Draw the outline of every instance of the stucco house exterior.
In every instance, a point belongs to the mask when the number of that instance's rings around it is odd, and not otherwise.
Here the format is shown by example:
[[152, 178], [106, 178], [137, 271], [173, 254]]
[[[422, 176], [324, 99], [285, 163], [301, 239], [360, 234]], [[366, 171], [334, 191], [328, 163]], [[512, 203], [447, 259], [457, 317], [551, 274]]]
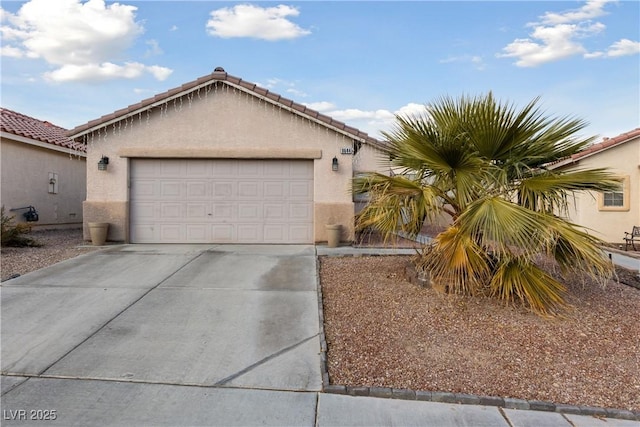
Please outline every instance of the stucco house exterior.
[[575, 195], [570, 202], [569, 220], [588, 229], [590, 233], [608, 242], [622, 244], [626, 232], [631, 232], [634, 226], [640, 226], [640, 127], [612, 138], [606, 138], [601, 142], [593, 145], [567, 159], [550, 166], [551, 169], [566, 168], [579, 169], [590, 168], [607, 168], [619, 177], [621, 185], [619, 191], [607, 193], [584, 193]]
[[254, 84], [228, 74], [220, 67], [213, 73], [75, 128], [67, 134], [78, 143], [87, 145], [87, 197], [83, 207], [86, 239], [89, 222], [109, 222], [108, 240], [136, 243], [311, 243], [327, 241], [327, 225], [340, 224], [342, 241], [348, 241], [354, 238], [354, 202], [350, 190], [351, 180], [355, 173], [372, 170], [385, 171], [385, 166], [379, 162], [385, 151], [384, 143], [360, 131]]
[[[4, 108], [0, 108], [1, 205], [5, 207], [5, 214], [14, 216], [16, 222], [28, 222], [35, 228], [57, 228], [78, 227], [82, 226], [82, 204], [86, 196], [86, 158], [85, 147], [66, 136], [67, 130], [53, 124]], [[29, 219], [24, 215], [30, 211], [29, 207], [33, 207], [37, 215], [29, 214]]]

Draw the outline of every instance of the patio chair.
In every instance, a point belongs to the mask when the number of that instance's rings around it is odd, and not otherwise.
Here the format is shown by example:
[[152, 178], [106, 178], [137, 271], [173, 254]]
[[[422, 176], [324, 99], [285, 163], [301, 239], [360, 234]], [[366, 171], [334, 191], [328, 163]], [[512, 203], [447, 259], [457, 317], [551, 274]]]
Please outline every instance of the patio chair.
[[625, 237], [623, 238], [625, 242], [625, 252], [628, 248], [630, 244], [635, 252], [636, 251], [635, 242], [640, 242], [640, 226], [633, 226], [632, 232], [631, 233], [627, 232], [625, 232]]

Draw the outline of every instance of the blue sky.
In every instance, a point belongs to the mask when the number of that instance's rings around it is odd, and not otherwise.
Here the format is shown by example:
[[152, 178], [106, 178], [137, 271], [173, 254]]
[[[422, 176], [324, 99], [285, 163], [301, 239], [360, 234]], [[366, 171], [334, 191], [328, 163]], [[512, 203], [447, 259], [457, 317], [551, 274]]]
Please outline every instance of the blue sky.
[[584, 134], [612, 137], [640, 126], [640, 1], [407, 1], [253, 2], [173, 1], [32, 0], [27, 2], [2, 1], [0, 32], [2, 37], [1, 106], [68, 128], [72, 128], [212, 72], [219, 65], [230, 74], [252, 82], [339, 119], [376, 137], [392, 125], [394, 114], [415, 112], [442, 96], [477, 95], [492, 91], [497, 98], [522, 106], [540, 95], [540, 105], [550, 116], [574, 116], [590, 122]]

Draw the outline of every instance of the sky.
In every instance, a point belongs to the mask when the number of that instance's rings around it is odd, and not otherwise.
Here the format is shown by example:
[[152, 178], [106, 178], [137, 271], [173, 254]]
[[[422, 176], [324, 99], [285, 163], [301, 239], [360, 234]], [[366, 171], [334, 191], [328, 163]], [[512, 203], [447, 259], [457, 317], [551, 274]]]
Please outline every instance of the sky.
[[585, 136], [612, 137], [640, 127], [640, 2], [600, 0], [572, 1], [276, 1], [269, 2], [48, 0], [5, 1], [0, 2], [1, 72], [1, 106], [70, 129], [204, 76], [221, 66], [229, 73], [340, 120], [378, 138], [392, 127], [396, 116], [424, 111], [425, 106], [443, 97], [477, 96], [492, 92], [495, 97], [518, 108], [540, 96], [539, 106], [549, 117], [575, 117], [590, 123], [581, 133]]

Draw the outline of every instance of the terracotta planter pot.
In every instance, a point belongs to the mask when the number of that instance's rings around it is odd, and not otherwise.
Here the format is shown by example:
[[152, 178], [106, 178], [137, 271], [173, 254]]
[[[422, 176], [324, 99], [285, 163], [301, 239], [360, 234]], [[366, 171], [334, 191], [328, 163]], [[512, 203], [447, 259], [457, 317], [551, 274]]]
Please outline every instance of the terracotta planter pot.
[[105, 244], [107, 236], [109, 223], [90, 222], [88, 225], [90, 233], [92, 244], [96, 246], [101, 246]]
[[328, 236], [328, 241], [327, 246], [333, 248], [339, 246], [340, 238], [341, 226], [339, 225], [327, 225], [326, 228], [327, 228]]

